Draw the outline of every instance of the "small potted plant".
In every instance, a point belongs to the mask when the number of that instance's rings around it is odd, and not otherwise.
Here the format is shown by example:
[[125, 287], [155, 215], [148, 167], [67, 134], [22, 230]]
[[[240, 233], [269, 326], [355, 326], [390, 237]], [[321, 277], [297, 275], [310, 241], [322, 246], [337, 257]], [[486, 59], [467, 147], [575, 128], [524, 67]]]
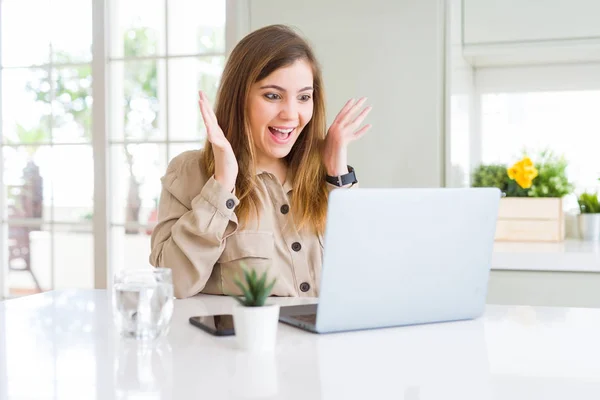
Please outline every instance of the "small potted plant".
[[600, 240], [600, 206], [597, 192], [593, 193], [585, 192], [578, 197], [578, 201], [580, 212], [578, 219], [579, 231], [582, 239], [588, 241], [596, 241]]
[[240, 296], [231, 295], [240, 303], [234, 306], [233, 313], [235, 332], [238, 344], [242, 349], [250, 351], [266, 351], [274, 349], [276, 337], [279, 315], [279, 305], [275, 304], [270, 304], [266, 305], [265, 302], [274, 287], [276, 280], [267, 282], [267, 274], [266, 270], [259, 278], [255, 270], [250, 271], [243, 269], [244, 279], [243, 281], [236, 278], [234, 282], [244, 295]]

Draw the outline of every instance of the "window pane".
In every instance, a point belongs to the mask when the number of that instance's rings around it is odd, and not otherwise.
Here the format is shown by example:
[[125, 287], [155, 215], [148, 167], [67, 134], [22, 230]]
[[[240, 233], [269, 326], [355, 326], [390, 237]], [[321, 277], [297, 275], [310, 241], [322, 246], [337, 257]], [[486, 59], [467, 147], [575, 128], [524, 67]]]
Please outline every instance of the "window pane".
[[11, 69], [2, 71], [2, 98], [3, 142], [11, 144], [49, 142], [50, 138], [50, 85], [47, 71], [40, 69]]
[[52, 147], [52, 156], [53, 162], [52, 169], [53, 195], [54, 199], [53, 220], [61, 222], [91, 222], [93, 210], [94, 182], [93, 150], [91, 145], [61, 145]]
[[469, 95], [452, 94], [450, 104], [450, 119], [451, 123], [450, 128], [450, 158], [451, 166], [449, 186], [454, 187], [463, 187], [470, 185], [468, 172], [470, 160], [469, 148], [470, 144]]
[[94, 289], [94, 255], [92, 225], [91, 223], [86, 225], [75, 225], [71, 226], [61, 225], [56, 225], [54, 228], [53, 252], [54, 264], [55, 289], [70, 289], [74, 288], [85, 289]]
[[225, 53], [225, 15], [226, 9], [225, 0], [202, 0], [198, 1], [180, 0], [168, 0], [169, 9], [168, 16], [168, 42], [170, 54]]
[[50, 52], [50, 27], [54, 22], [50, 17], [51, 9], [49, 0], [2, 0], [0, 4], [0, 18], [2, 61], [2, 66], [24, 66], [45, 64], [49, 62]]
[[53, 120], [53, 138], [55, 142], [91, 142], [92, 95], [91, 90], [92, 77], [91, 72], [91, 65], [83, 65], [77, 67], [61, 68], [53, 71], [53, 79], [54, 99], [52, 104]]
[[8, 242], [9, 266], [8, 283], [10, 296], [20, 296], [51, 290], [52, 278], [50, 250], [51, 242], [50, 240], [51, 234], [47, 229], [41, 226], [20, 226], [9, 224], [8, 229]]
[[487, 163], [497, 162], [510, 164], [518, 160], [524, 149], [533, 156], [541, 150], [548, 149], [565, 156], [569, 163], [567, 174], [580, 190], [597, 187], [600, 174], [600, 163], [598, 163], [598, 150], [600, 146], [600, 114], [597, 109], [600, 102], [600, 91], [497, 93], [482, 95], [482, 162]]
[[109, 14], [112, 18], [110, 37], [110, 53], [112, 57], [138, 57], [165, 54], [165, 0], [113, 0], [109, 2], [112, 9]]
[[53, 59], [55, 63], [76, 62], [89, 62], [92, 58], [91, 52], [92, 40], [92, 4], [91, 0], [51, 0], [52, 8], [51, 24], [52, 30], [52, 43]]
[[8, 220], [21, 219], [49, 220], [51, 216], [52, 190], [52, 164], [53, 160], [51, 146], [19, 146], [17, 147], [4, 147], [3, 152], [5, 194]]
[[186, 58], [169, 60], [169, 138], [177, 140], [188, 140], [192, 139], [199, 140], [205, 138], [205, 129], [198, 104], [198, 89], [205, 91], [213, 107], [214, 107], [219, 81], [224, 67], [224, 57], [204, 57], [199, 59], [193, 58]]
[[166, 114], [165, 97], [165, 63], [161, 60], [152, 60], [150, 61], [120, 62], [113, 62], [111, 69], [112, 74], [110, 96], [110, 132], [112, 140], [145, 140], [150, 139], [159, 140], [165, 138], [165, 118]]
[[195, 150], [200, 150], [203, 146], [203, 144], [196, 142], [192, 142], [188, 143], [178, 143], [169, 145], [169, 162], [174, 158], [182, 153], [186, 151]]
[[150, 234], [144, 231], [134, 235], [126, 233], [125, 227], [113, 227], [111, 230], [111, 264], [114, 274], [125, 269], [131, 269], [150, 268], [149, 257], [151, 249], [150, 245], [151, 239]]
[[[160, 179], [166, 171], [166, 145], [150, 144], [133, 145], [115, 145], [111, 146], [111, 196], [113, 200], [112, 209], [112, 222], [118, 224], [146, 224], [157, 204], [160, 195], [161, 187]], [[143, 233], [144, 229], [131, 228], [127, 232], [134, 234]]]

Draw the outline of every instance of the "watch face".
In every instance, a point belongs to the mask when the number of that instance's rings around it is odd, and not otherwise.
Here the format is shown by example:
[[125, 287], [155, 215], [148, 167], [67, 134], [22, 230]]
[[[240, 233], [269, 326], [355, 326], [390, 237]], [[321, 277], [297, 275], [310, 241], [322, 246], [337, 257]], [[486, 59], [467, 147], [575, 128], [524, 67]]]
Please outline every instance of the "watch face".
[[348, 175], [348, 181], [344, 183], [346, 184], [350, 183], [355, 184], [357, 181], [354, 171], [352, 170]]

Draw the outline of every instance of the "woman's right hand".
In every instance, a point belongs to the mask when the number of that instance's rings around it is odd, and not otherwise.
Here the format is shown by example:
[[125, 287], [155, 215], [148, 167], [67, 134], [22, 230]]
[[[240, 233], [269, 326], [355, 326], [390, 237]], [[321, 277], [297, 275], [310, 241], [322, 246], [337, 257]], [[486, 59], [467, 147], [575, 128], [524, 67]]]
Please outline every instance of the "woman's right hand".
[[219, 125], [215, 114], [210, 104], [206, 95], [201, 90], [199, 93], [199, 103], [200, 109], [207, 131], [207, 140], [211, 143], [215, 160], [215, 171], [214, 175], [216, 180], [229, 191], [233, 191], [235, 185], [238, 172], [238, 164], [232, 148]]

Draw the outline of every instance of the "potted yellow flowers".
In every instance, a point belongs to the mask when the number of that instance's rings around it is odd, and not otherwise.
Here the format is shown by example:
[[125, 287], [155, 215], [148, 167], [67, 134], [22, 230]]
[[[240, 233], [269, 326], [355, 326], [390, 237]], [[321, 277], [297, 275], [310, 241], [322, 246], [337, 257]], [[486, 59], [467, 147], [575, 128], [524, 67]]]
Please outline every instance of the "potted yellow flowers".
[[542, 151], [535, 162], [529, 157], [525, 156], [508, 168], [502, 165], [482, 166], [475, 170], [473, 180], [473, 186], [492, 186], [500, 188], [505, 196], [501, 199], [496, 234], [496, 241], [562, 241], [565, 236], [565, 224], [563, 210], [563, 197], [573, 191], [573, 186], [566, 177], [567, 162], [563, 157], [559, 157], [549, 151]]

